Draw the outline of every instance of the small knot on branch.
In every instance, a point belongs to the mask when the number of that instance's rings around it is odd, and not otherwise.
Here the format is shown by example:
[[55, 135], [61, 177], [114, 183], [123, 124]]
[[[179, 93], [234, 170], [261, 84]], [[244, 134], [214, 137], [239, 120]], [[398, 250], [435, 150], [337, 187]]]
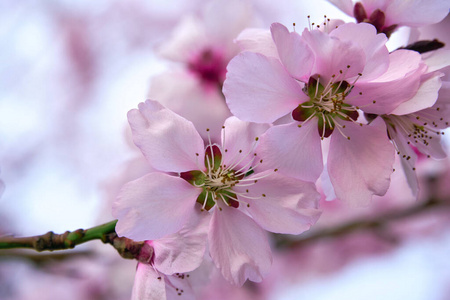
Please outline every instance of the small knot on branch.
[[139, 242], [134, 241], [130, 239], [124, 237], [120, 237], [114, 232], [113, 232], [106, 235], [102, 238], [102, 242], [110, 244], [116, 249], [120, 256], [126, 259], [135, 259], [143, 263], [150, 263], [153, 255], [153, 249], [150, 245], [143, 241]]
[[67, 231], [63, 234], [56, 234], [51, 231], [43, 235], [36, 237], [33, 243], [33, 247], [36, 251], [41, 252], [47, 250], [51, 251], [56, 250], [67, 249], [76, 247], [78, 241], [82, 239], [84, 235], [84, 230], [79, 229], [73, 232]]

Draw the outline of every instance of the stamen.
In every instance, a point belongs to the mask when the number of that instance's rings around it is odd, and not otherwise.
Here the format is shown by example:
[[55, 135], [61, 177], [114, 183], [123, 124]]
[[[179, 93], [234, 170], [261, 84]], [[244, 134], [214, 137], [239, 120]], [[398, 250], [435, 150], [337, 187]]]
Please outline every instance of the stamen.
[[[249, 182], [253, 181], [255, 183], [259, 180], [267, 177], [272, 175], [273, 173], [271, 172], [266, 174], [258, 176], [254, 176], [251, 178], [243, 179], [239, 180], [239, 183], [244, 182]], [[245, 186], [247, 185], [237, 184], [235, 185], [238, 186]], [[274, 170], [274, 172], [276, 172], [275, 170], [279, 170], [277, 169]]]
[[317, 79], [316, 86], [315, 94], [315, 98], [317, 98], [319, 86], [320, 86], [320, 74]]
[[344, 126], [346, 125], [342, 125], [337, 122], [335, 123], [336, 125], [336, 127], [335, 127], [343, 137], [344, 137], [348, 140], [350, 140], [350, 136], [348, 136], [345, 134], [344, 133], [341, 128], [345, 128]]
[[203, 166], [199, 164], [198, 157], [199, 159], [199, 155], [200, 154], [196, 153], [196, 165], [198, 169], [202, 174], [206, 176], [207, 174], [202, 170], [205, 168], [204, 164]]
[[204, 211], [206, 207], [207, 199], [208, 199], [209, 191], [206, 191], [206, 194], [203, 204], [201, 211]]
[[[234, 163], [230, 163], [228, 169], [233, 169], [239, 165], [243, 160], [251, 154], [256, 146], [258, 139], [259, 138], [255, 138], [255, 140], [252, 144], [252, 145], [249, 150], [246, 154], [242, 156], [240, 160]], [[253, 157], [251, 161], [253, 161], [254, 158]]]
[[[228, 198], [233, 200], [239, 203], [242, 203], [248, 206], [249, 208], [249, 206], [248, 202], [246, 202], [237, 198], [233, 197], [229, 195], [227, 195]], [[252, 199], [249, 197], [244, 196], [246, 195], [242, 195], [242, 193], [234, 193], [237, 195], [248, 198], [248, 199]]]
[[226, 153], [227, 152], [226, 148], [225, 145], [226, 147], [225, 130], [225, 126], [222, 126], [221, 135], [222, 133], [222, 144], [223, 145], [219, 146], [220, 151], [223, 153], [224, 148]]
[[[253, 164], [255, 159], [256, 159], [257, 155], [253, 155], [250, 161], [242, 167], [234, 172], [235, 172], [235, 176], [239, 177], [245, 175], [251, 168], [251, 170], [255, 170], [258, 166], [260, 164], [262, 164], [262, 160], [260, 160], [255, 164]], [[254, 154], [256, 154], [255, 152]]]
[[229, 207], [231, 206], [225, 199], [223, 195], [221, 194], [219, 194], [219, 195], [225, 204]]
[[[248, 198], [246, 199], [256, 200], [261, 199], [261, 196], [256, 197], [248, 196], [247, 194], [241, 193], [236, 193], [235, 191], [235, 194], [241, 197]], [[239, 200], [236, 199], [232, 199], [237, 201]], [[245, 202], [241, 200], [241, 202], [247, 203]]]

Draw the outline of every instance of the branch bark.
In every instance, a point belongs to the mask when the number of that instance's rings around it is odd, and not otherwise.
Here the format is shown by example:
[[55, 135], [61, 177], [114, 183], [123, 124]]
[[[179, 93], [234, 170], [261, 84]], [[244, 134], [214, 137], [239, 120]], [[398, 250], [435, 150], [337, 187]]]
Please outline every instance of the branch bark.
[[136, 242], [124, 237], [118, 237], [115, 231], [116, 220], [110, 222], [87, 229], [79, 229], [72, 232], [68, 231], [62, 234], [56, 234], [51, 231], [42, 235], [27, 237], [20, 237], [8, 236], [0, 237], [0, 249], [26, 248], [35, 250], [39, 252], [71, 249], [76, 246], [92, 240], [100, 240], [104, 243], [112, 245], [123, 258], [130, 259], [136, 259], [142, 262], [149, 262], [153, 253], [153, 248], [144, 242]]
[[115, 226], [118, 220], [115, 220], [110, 222], [84, 230], [83, 229], [79, 229], [72, 232], [68, 231], [62, 234], [56, 234], [51, 231], [43, 235], [27, 237], [20, 237], [8, 236], [0, 237], [0, 249], [23, 248], [30, 248], [39, 252], [44, 251], [50, 251], [67, 249], [71, 249], [78, 245], [92, 240], [99, 239], [106, 243], [108, 234], [115, 233]]

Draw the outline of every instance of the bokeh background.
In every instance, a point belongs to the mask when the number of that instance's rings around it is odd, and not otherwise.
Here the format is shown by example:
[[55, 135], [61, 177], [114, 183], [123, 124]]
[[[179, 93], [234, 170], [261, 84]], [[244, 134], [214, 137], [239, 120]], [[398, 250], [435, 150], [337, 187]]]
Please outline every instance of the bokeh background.
[[[23, 236], [87, 228], [111, 220], [110, 203], [122, 184], [121, 179], [137, 153], [131, 142], [125, 114], [147, 98], [153, 78], [180, 66], [157, 53], [160, 46], [172, 37], [175, 28], [187, 15], [200, 15], [209, 1], [192, 0], [110, 1], [63, 1], [1, 0], [0, 7], [0, 177], [5, 186], [0, 201], [0, 233]], [[441, 300], [450, 299], [450, 210], [425, 212], [397, 222], [382, 232], [360, 231], [356, 234], [319, 240], [289, 252], [276, 255], [272, 273], [261, 287], [252, 286], [228, 299], [255, 299], [256, 295], [270, 299], [380, 299]], [[109, 247], [98, 243], [77, 248], [72, 257], [31, 254], [27, 252], [0, 252], [0, 299], [129, 299], [136, 263], [122, 260]], [[253, 26], [268, 29], [271, 23], [278, 22], [290, 27], [293, 22], [300, 33], [308, 23], [308, 15], [319, 23], [324, 15], [349, 21], [353, 20], [324, 0], [244, 1], [252, 9]], [[369, 208], [348, 208], [324, 202], [324, 220], [317, 226], [334, 226], [355, 216], [366, 216], [393, 206], [405, 207], [415, 204], [400, 176], [393, 179], [393, 187], [385, 197]], [[420, 31], [404, 28], [394, 34], [389, 44], [391, 51], [421, 35], [430, 38], [435, 34], [448, 34], [449, 21]], [[447, 172], [449, 161], [425, 161], [417, 168], [425, 186], [432, 178], [444, 186], [450, 182]], [[283, 277], [283, 283], [271, 284], [278, 277]], [[226, 299], [210, 296], [204, 299]]]

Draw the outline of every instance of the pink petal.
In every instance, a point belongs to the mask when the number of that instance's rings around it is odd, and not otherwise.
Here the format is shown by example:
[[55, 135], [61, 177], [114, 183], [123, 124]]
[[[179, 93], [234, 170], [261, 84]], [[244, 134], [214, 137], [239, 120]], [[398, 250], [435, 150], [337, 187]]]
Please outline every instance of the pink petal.
[[370, 82], [356, 82], [346, 102], [349, 104], [361, 107], [364, 112], [378, 114], [384, 114], [389, 113], [403, 102], [413, 97], [416, 93], [420, 85], [420, 79], [426, 68], [421, 59], [420, 54], [414, 51], [404, 50], [398, 50], [393, 52], [389, 55], [390, 61], [389, 69], [381, 76]]
[[439, 49], [435, 51], [434, 50], [432, 54], [431, 55], [425, 58], [424, 57], [424, 61], [428, 67], [427, 69], [427, 73], [433, 72], [439, 70], [446, 67], [450, 65], [450, 50], [448, 49]]
[[404, 50], [400, 49], [390, 53], [389, 56], [389, 67], [387, 71], [381, 76], [377, 78], [374, 82], [389, 82], [407, 77], [410, 73], [414, 72], [420, 68], [422, 61], [422, 57], [418, 52], [409, 50]]
[[199, 158], [204, 156], [204, 145], [202, 139], [191, 122], [179, 116], [155, 101], [148, 100], [139, 104], [139, 110], [133, 109], [128, 112], [128, 120], [132, 129], [133, 137], [135, 144], [140, 148], [144, 155], [153, 167], [161, 171], [174, 172], [181, 172], [200, 169], [197, 163], [197, 153]]
[[[393, 0], [361, 0], [362, 3], [368, 15], [370, 16], [374, 10], [379, 9], [382, 11], [385, 11], [387, 7], [392, 1]], [[404, 0], [400, 0], [402, 1]]]
[[126, 184], [122, 189], [117, 199], [113, 204], [113, 216], [118, 219], [116, 230], [119, 236], [124, 236], [138, 241], [147, 240], [155, 240], [178, 231], [188, 220], [191, 215], [195, 213], [194, 206], [201, 189], [193, 186], [183, 179], [162, 173], [154, 172]]
[[402, 134], [398, 134], [394, 131], [392, 127], [388, 126], [388, 131], [390, 136], [393, 140], [395, 144], [398, 151], [397, 153], [401, 162], [402, 167], [407, 180], [407, 182], [414, 196], [417, 196], [419, 191], [418, 183], [418, 179], [415, 172], [415, 165], [417, 160], [417, 156], [412, 147], [408, 144], [406, 138]]
[[336, 197], [334, 189], [329, 176], [328, 171], [327, 164], [325, 164], [325, 167], [322, 173], [318, 182], [319, 186], [320, 185], [318, 189], [324, 194], [326, 202], [327, 201], [332, 201], [336, 199]]
[[249, 51], [259, 53], [264, 55], [270, 57], [278, 58], [278, 52], [275, 44], [272, 38], [270, 30], [266, 30], [257, 28], [248, 28], [241, 32], [235, 41], [243, 51]]
[[369, 125], [361, 127], [351, 122], [341, 122], [347, 126], [343, 131], [351, 139], [349, 140], [336, 130], [332, 135], [330, 145], [330, 150], [328, 156], [328, 172], [336, 194], [337, 198], [351, 204], [367, 204], [371, 199], [372, 195], [384, 195], [389, 187], [391, 174], [393, 169], [394, 157], [394, 149], [387, 137], [385, 124], [379, 117]]
[[[259, 181], [251, 186], [242, 186], [236, 185], [233, 190], [236, 191], [239, 199], [248, 203], [250, 205], [246, 209], [257, 223], [263, 228], [271, 232], [289, 234], [299, 234], [309, 229], [317, 220], [321, 213], [318, 209], [318, 201], [321, 195], [317, 192], [314, 184], [287, 177], [269, 170], [261, 173], [256, 173], [247, 178], [249, 180], [257, 179]], [[260, 179], [257, 178], [272, 173], [270, 176]]]
[[140, 300], [144, 299], [155, 300], [159, 300], [166, 299], [166, 293], [164, 276], [156, 271], [153, 266], [148, 264], [138, 263], [133, 287], [132, 292], [131, 300]]
[[295, 78], [304, 82], [307, 82], [310, 76], [312, 67], [314, 63], [314, 56], [311, 50], [298, 33], [289, 31], [286, 27], [278, 23], [273, 23], [271, 26], [271, 31], [274, 42], [275, 42], [280, 59], [288, 72]]
[[411, 0], [407, 1], [401, 0], [394, 0], [388, 5], [385, 12], [386, 16], [386, 23], [390, 25], [393, 24], [397, 24], [417, 27], [437, 23], [444, 19], [449, 12], [450, 4], [448, 1], [440, 0], [427, 1], [421, 0]]
[[228, 72], [223, 89], [227, 103], [232, 113], [242, 120], [263, 123], [270, 123], [289, 113], [299, 104], [309, 99], [302, 90], [302, 86], [286, 72], [279, 60], [255, 53], [245, 52], [240, 54], [231, 60], [227, 68]]
[[438, 97], [438, 93], [441, 86], [440, 74], [435, 74], [435, 75], [422, 83], [414, 96], [408, 100], [402, 103], [395, 109], [390, 113], [397, 115], [403, 115], [413, 113], [420, 110], [433, 106], [436, 101]]
[[209, 133], [213, 141], [220, 141], [220, 133], [222, 125], [226, 118], [230, 116], [230, 112], [225, 102], [224, 95], [215, 87], [205, 86], [197, 76], [185, 71], [171, 71], [152, 77], [151, 86], [148, 97], [152, 99], [156, 99], [163, 105], [177, 114], [187, 119], [193, 123], [196, 129], [206, 141], [208, 134], [206, 129], [210, 129]]
[[265, 134], [261, 136], [256, 152], [259, 158], [263, 160], [260, 168], [269, 169], [278, 169], [280, 173], [288, 176], [307, 181], [316, 181], [322, 172], [323, 166], [320, 137], [318, 133], [317, 120], [314, 118], [299, 127], [299, 122], [293, 122], [288, 124], [275, 126], [267, 130]]
[[225, 48], [226, 44], [235, 46], [232, 42], [235, 37], [244, 29], [251, 26], [255, 19], [253, 15], [254, 11], [247, 1], [231, 0], [225, 1], [221, 0], [219, 1], [209, 1], [203, 3], [202, 17], [204, 20], [203, 26], [208, 33], [208, 38], [211, 44], [222, 44]]
[[350, 16], [353, 16], [353, 10], [354, 4], [352, 0], [329, 0], [327, 1], [331, 3], [334, 5], [345, 13]]
[[[331, 37], [327, 33], [317, 30], [310, 31], [305, 29], [302, 36], [315, 55], [315, 64], [310, 74], [319, 74], [327, 83], [332, 77], [332, 75], [336, 75], [335, 81], [338, 80], [345, 80], [349, 78], [352, 78], [363, 72], [366, 60], [364, 50], [355, 43], [348, 41], [344, 41]], [[341, 70], [344, 74], [340, 74]]]
[[262, 124], [246, 122], [242, 121], [235, 117], [230, 117], [225, 121], [222, 136], [222, 144], [223, 148], [226, 152], [222, 153], [223, 157], [222, 163], [228, 166], [235, 165], [233, 169], [237, 170], [243, 167], [247, 166], [247, 170], [251, 166], [249, 161], [254, 160], [254, 149], [258, 138], [271, 126], [268, 124]]
[[173, 31], [172, 36], [159, 47], [158, 54], [165, 58], [179, 62], [187, 63], [191, 57], [192, 54], [197, 52], [208, 44], [208, 38], [205, 31], [205, 27], [197, 17], [189, 16], [182, 19]]
[[237, 209], [224, 205], [220, 211], [217, 206], [213, 213], [208, 237], [210, 249], [210, 254], [217, 268], [219, 268], [224, 278], [234, 285], [242, 286], [246, 279], [259, 282], [268, 272], [272, 262], [271, 252], [265, 231], [250, 218]]
[[375, 27], [366, 23], [353, 24], [355, 23], [348, 23], [340, 26], [329, 34], [331, 37], [335, 37], [343, 41], [349, 41], [356, 44], [361, 47], [365, 54], [365, 58], [366, 60], [364, 69], [362, 72], [362, 76], [357, 80], [364, 81], [369, 81], [374, 79], [385, 73], [389, 66], [389, 52], [385, 45], [388, 39], [385, 34], [377, 34]]
[[[185, 300], [196, 300], [197, 298], [194, 293], [194, 292], [190, 283], [191, 282], [185, 274], [179, 274], [181, 275], [165, 276], [166, 286], [166, 290], [167, 300], [172, 300], [176, 299]], [[146, 298], [142, 298], [142, 300], [146, 300]]]
[[154, 266], [161, 272], [167, 275], [189, 272], [199, 267], [203, 259], [206, 246], [207, 232], [209, 225], [209, 214], [196, 211], [192, 216], [190, 221], [179, 231], [166, 237], [156, 240], [150, 242], [154, 251]]

